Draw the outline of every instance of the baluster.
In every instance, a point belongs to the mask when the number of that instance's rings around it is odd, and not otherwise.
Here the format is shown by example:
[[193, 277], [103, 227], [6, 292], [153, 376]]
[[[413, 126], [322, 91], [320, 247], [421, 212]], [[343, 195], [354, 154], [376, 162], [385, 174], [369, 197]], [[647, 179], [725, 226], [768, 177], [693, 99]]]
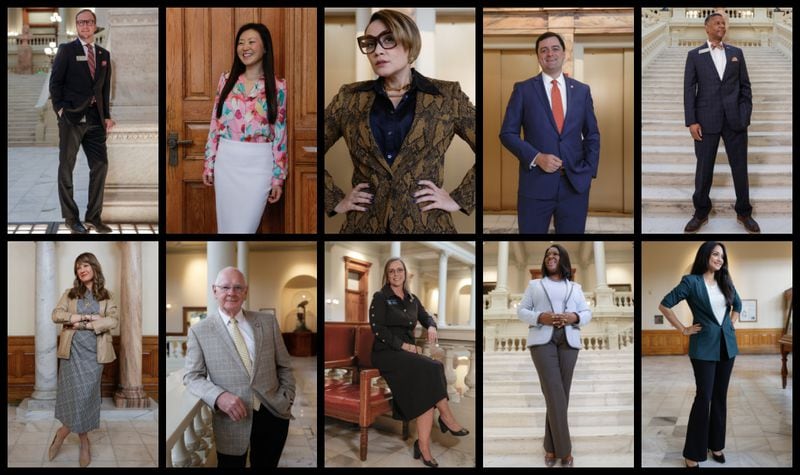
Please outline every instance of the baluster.
[[202, 461], [199, 455], [196, 453], [199, 448], [200, 444], [197, 436], [194, 430], [191, 421], [187, 426], [184, 431], [184, 438], [186, 445], [187, 450], [190, 452], [190, 466], [200, 466]]
[[174, 446], [172, 447], [171, 451], [172, 467], [188, 467], [191, 463], [191, 459], [190, 454], [186, 447], [183, 437], [178, 437]]
[[444, 348], [446, 353], [445, 358], [445, 374], [446, 378], [448, 395], [452, 403], [456, 403], [460, 402], [460, 395], [457, 391], [456, 386], [456, 374], [453, 367], [454, 359], [454, 348]]
[[467, 397], [473, 398], [476, 396], [475, 385], [476, 380], [475, 367], [475, 363], [476, 353], [475, 349], [468, 349], [469, 353], [469, 369], [465, 378], [465, 384], [468, 388], [464, 395]]
[[194, 433], [198, 436], [196, 451], [201, 459], [201, 465], [205, 467], [208, 456], [209, 443], [204, 438], [206, 429], [201, 414], [201, 409], [198, 409], [195, 413], [193, 420]]

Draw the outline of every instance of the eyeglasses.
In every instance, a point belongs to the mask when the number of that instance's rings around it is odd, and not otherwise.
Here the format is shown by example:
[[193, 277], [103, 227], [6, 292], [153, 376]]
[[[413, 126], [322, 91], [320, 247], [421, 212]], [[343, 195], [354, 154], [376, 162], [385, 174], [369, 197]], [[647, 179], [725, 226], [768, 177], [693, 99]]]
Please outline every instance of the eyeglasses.
[[404, 269], [400, 268], [398, 269], [390, 269], [386, 272], [389, 274], [402, 274], [404, 273]]
[[215, 286], [216, 288], [224, 293], [228, 293], [229, 291], [233, 291], [234, 293], [239, 294], [243, 293], [245, 291], [246, 287], [238, 286], [239, 285], [235, 286]]
[[380, 44], [382, 48], [386, 50], [395, 48], [398, 44], [393, 33], [389, 31], [385, 31], [377, 37], [366, 35], [358, 37], [357, 42], [360, 49], [363, 54], [369, 54], [375, 51], [377, 44]]
[[76, 23], [79, 26], [88, 26], [95, 25], [95, 20], [77, 20]]

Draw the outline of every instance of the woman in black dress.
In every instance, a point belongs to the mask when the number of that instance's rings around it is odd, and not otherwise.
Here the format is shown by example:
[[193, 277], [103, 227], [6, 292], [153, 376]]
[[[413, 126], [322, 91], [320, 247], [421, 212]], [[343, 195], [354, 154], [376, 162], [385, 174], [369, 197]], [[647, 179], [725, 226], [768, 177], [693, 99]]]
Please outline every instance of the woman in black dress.
[[456, 436], [466, 436], [469, 432], [459, 425], [449, 407], [444, 367], [442, 363], [420, 354], [415, 344], [413, 334], [417, 321], [427, 329], [429, 342], [434, 345], [437, 340], [436, 322], [426, 311], [419, 300], [408, 289], [406, 283], [407, 270], [403, 261], [396, 257], [388, 260], [384, 269], [382, 289], [374, 294], [370, 309], [370, 321], [375, 337], [372, 356], [372, 362], [380, 371], [392, 392], [396, 416], [407, 421], [417, 418], [418, 439], [414, 444], [414, 459], [422, 458], [424, 465], [431, 467], [439, 466], [430, 451], [430, 437], [433, 424], [434, 408], [439, 409], [438, 423], [443, 433], [449, 431]]

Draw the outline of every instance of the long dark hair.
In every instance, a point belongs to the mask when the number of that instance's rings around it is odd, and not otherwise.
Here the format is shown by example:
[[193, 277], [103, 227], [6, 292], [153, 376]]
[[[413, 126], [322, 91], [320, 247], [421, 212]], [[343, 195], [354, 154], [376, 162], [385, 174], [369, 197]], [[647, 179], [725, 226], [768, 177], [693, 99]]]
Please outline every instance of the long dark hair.
[[260, 23], [249, 23], [244, 25], [238, 30], [234, 45], [233, 64], [228, 78], [220, 94], [216, 111], [216, 117], [218, 120], [221, 116], [222, 105], [227, 98], [241, 74], [245, 72], [246, 68], [238, 56], [237, 49], [239, 40], [243, 32], [247, 30], [254, 30], [260, 35], [264, 48], [264, 54], [262, 58], [262, 66], [263, 70], [267, 105], [267, 114], [269, 123], [274, 124], [277, 117], [277, 103], [275, 78], [274, 69], [274, 56], [271, 35], [266, 26]]
[[558, 271], [562, 279], [570, 280], [572, 278], [571, 269], [571, 265], [569, 255], [565, 248], [558, 244], [553, 244], [546, 248], [544, 257], [543, 257], [541, 269], [543, 278], [549, 275], [545, 264], [547, 253], [551, 248], [556, 248], [559, 252], [559, 266]]
[[698, 250], [691, 270], [691, 274], [696, 275], [704, 275], [708, 270], [708, 263], [713, 250], [716, 246], [720, 246], [723, 251], [723, 264], [720, 269], [714, 273], [714, 277], [721, 291], [725, 297], [726, 303], [729, 307], [733, 302], [734, 287], [728, 269], [728, 255], [725, 246], [721, 242], [709, 241], [702, 244]]
[[94, 274], [92, 291], [94, 298], [98, 301], [106, 300], [110, 298], [110, 293], [104, 288], [105, 280], [101, 266], [95, 255], [88, 252], [86, 252], [79, 255], [76, 259], [74, 265], [74, 269], [75, 278], [72, 289], [70, 289], [68, 296], [70, 299], [83, 298], [88, 290], [81, 280], [78, 277], [78, 268], [79, 264], [87, 263], [91, 266]]

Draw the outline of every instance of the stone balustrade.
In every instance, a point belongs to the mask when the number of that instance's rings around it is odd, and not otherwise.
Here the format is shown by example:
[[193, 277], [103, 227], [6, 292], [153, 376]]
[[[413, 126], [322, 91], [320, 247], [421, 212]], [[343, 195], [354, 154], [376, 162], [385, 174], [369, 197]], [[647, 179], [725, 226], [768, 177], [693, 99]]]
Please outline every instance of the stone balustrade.
[[169, 358], [181, 359], [185, 358], [186, 354], [187, 342], [187, 336], [178, 335], [178, 336], [166, 336], [167, 346], [167, 350]]
[[216, 454], [212, 425], [212, 412], [203, 401], [188, 392], [182, 383], [183, 369], [170, 374], [167, 379], [166, 401], [167, 405], [166, 418], [166, 467], [203, 467], [214, 466]]

